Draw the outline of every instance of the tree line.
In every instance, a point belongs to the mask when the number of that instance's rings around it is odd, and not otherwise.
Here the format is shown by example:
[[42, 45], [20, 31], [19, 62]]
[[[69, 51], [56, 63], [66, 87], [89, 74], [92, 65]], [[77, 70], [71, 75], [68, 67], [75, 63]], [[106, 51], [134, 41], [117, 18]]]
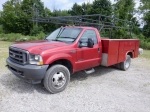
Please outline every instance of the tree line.
[[[98, 14], [102, 14], [108, 16], [113, 16], [117, 18], [131, 21], [134, 23], [133, 30], [134, 35], [139, 38], [148, 40], [146, 41], [150, 43], [150, 1], [146, 0], [140, 0], [140, 5], [136, 10], [135, 7], [135, 0], [115, 0], [115, 3], [113, 4], [108, 0], [95, 0], [91, 3], [86, 2], [81, 5], [74, 3], [71, 9], [67, 10], [59, 10], [55, 9], [52, 11], [46, 7], [44, 7], [44, 4], [40, 1], [42, 0], [9, 0], [3, 4], [3, 9], [0, 13], [0, 33], [19, 33], [25, 35], [36, 35], [40, 33], [40, 32], [44, 32], [45, 34], [49, 33], [58, 27], [58, 25], [48, 24], [44, 23], [40, 23], [31, 21], [31, 19], [36, 18], [62, 16], [66, 16], [83, 15]], [[117, 30], [114, 34], [119, 36], [123, 38], [125, 30]], [[144, 24], [141, 29], [140, 27], [141, 23], [145, 23]], [[140, 16], [138, 15], [142, 15], [140, 17], [140, 21], [136, 18]], [[122, 24], [124, 23], [119, 23]]]

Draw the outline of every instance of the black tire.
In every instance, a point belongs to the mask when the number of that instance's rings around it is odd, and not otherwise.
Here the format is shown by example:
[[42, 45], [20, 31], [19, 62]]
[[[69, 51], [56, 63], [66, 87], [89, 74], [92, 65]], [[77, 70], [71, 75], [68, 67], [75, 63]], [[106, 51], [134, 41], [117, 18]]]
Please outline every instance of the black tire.
[[114, 67], [118, 69], [121, 69], [121, 63], [117, 63], [119, 64], [115, 64]]
[[65, 66], [57, 64], [58, 65], [55, 65], [49, 68], [45, 75], [44, 80], [44, 85], [47, 90], [51, 93], [57, 93], [63, 91], [67, 86], [70, 80], [70, 73], [68, 69], [68, 68], [65, 67]]
[[127, 54], [126, 59], [123, 63], [122, 61], [120, 65], [121, 69], [125, 71], [129, 69], [131, 62], [131, 58], [129, 54], [128, 56]]

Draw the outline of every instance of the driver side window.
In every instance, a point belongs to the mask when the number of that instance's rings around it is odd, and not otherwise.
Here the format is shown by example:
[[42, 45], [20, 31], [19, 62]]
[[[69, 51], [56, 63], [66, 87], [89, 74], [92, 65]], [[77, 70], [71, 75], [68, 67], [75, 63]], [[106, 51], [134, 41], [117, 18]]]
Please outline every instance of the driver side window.
[[93, 30], [86, 30], [83, 34], [81, 38], [79, 39], [81, 40], [88, 41], [88, 38], [91, 38], [93, 40], [94, 44], [97, 44], [98, 43], [97, 40], [96, 32]]

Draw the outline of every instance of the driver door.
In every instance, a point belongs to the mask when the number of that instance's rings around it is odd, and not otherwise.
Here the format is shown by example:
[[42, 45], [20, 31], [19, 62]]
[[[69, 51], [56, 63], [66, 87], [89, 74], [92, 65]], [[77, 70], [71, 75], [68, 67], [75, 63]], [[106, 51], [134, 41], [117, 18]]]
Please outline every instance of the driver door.
[[[85, 31], [81, 37], [80, 40], [84, 40], [87, 41], [89, 37], [90, 38], [94, 41], [94, 43], [93, 48], [89, 48], [87, 45], [87, 43], [81, 43], [81, 41], [79, 41], [78, 45], [79, 43], [79, 45], [77, 49], [77, 71], [82, 70], [89, 68], [91, 68], [95, 66], [98, 66], [100, 63], [100, 52], [101, 52], [99, 47], [98, 44], [97, 38], [95, 30], [85, 30]], [[84, 44], [83, 46], [85, 47], [80, 47], [80, 44]]]

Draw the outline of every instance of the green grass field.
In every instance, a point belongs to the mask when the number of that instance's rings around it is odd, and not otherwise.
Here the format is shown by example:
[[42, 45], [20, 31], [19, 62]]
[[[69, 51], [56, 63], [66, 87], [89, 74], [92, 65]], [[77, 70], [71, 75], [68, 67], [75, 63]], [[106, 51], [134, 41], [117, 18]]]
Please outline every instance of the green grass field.
[[145, 58], [150, 59], [150, 50], [144, 50], [143, 54], [139, 56]]
[[6, 67], [5, 68], [6, 63], [6, 59], [8, 56], [8, 50], [9, 46], [13, 43], [11, 42], [0, 41], [0, 70], [4, 70]]

